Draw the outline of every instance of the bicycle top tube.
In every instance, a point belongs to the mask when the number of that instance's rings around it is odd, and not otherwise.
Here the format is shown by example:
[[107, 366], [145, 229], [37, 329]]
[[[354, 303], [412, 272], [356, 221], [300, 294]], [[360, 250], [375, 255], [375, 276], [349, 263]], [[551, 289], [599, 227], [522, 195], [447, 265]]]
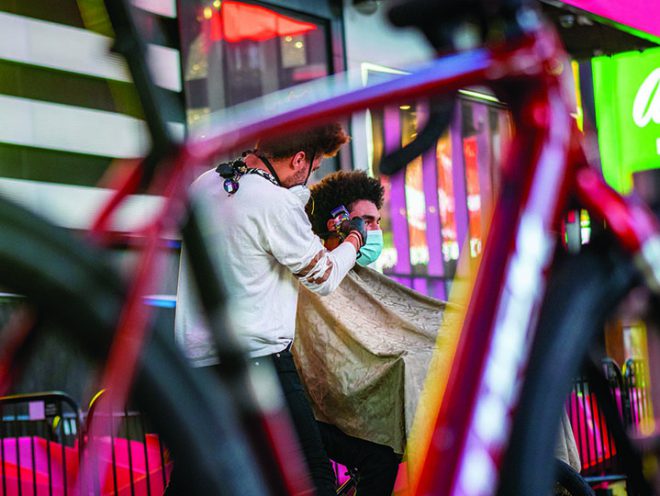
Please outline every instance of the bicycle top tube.
[[[281, 126], [293, 128], [330, 120], [370, 107], [376, 107], [409, 99], [457, 89], [484, 78], [486, 69], [492, 65], [492, 57], [488, 49], [479, 49], [464, 53], [451, 55], [420, 67], [410, 74], [397, 75], [386, 81], [373, 85], [354, 89], [355, 84], [337, 77], [304, 85], [298, 92], [303, 95], [294, 102], [283, 102], [289, 90], [283, 90], [249, 102], [215, 112], [211, 121], [211, 131], [193, 134], [189, 142], [190, 153], [197, 157], [207, 157], [230, 150], [259, 136], [273, 132], [282, 132]], [[265, 115], [269, 107], [275, 107], [269, 115]]]
[[[318, 81], [294, 87], [299, 92], [307, 91], [310, 97], [305, 103], [281, 104], [287, 97], [280, 92], [275, 97], [271, 95], [218, 112], [212, 116], [210, 129], [204, 132], [194, 133], [178, 148], [173, 150], [166, 162], [175, 164], [168, 174], [174, 174], [174, 169], [192, 170], [196, 166], [210, 166], [221, 155], [235, 151], [239, 146], [252, 145], [259, 136], [282, 134], [304, 127], [334, 120], [354, 112], [441, 94], [448, 94], [469, 86], [480, 85], [502, 85], [509, 81], [527, 80], [530, 87], [538, 84], [549, 85], [560, 77], [549, 68], [563, 57], [564, 53], [554, 32], [543, 26], [528, 34], [497, 46], [479, 48], [442, 57], [408, 74], [396, 76], [389, 80], [375, 85], [354, 89], [346, 82], [320, 87]], [[102, 212], [104, 218], [96, 232], [103, 231], [108, 219], [127, 196], [134, 192], [140, 182], [129, 176], [108, 201]], [[279, 108], [266, 115], [269, 100], [280, 97]], [[184, 194], [180, 187], [177, 194]]]
[[[545, 154], [540, 157], [522, 153], [517, 162], [519, 166], [538, 164], [552, 181], [539, 181], [539, 176], [530, 191], [519, 194], [520, 203], [501, 208], [497, 232], [501, 239], [494, 246], [488, 240], [483, 265], [495, 268], [496, 276], [482, 276], [469, 309], [472, 318], [464, 328], [465, 341], [455, 361], [463, 376], [454, 378], [454, 388], [447, 389], [443, 406], [454, 412], [440, 411], [446, 420], [436, 426], [438, 445], [446, 441], [442, 436], [449, 433], [455, 442], [445, 450], [439, 448], [427, 461], [427, 475], [415, 494], [479, 495], [492, 493], [496, 484], [499, 459], [506, 443], [508, 419], [500, 419], [491, 409], [487, 411], [490, 430], [484, 435], [477, 415], [496, 403], [500, 416], [507, 417], [515, 405], [515, 395], [518, 373], [524, 370], [526, 359], [525, 344], [530, 338], [530, 326], [536, 306], [542, 297], [542, 274], [549, 264], [553, 244], [549, 238], [549, 220], [562, 208], [555, 196], [570, 171], [565, 171], [570, 138], [567, 91], [562, 91], [562, 75], [551, 67], [564, 56], [553, 32], [541, 29], [529, 35], [497, 47], [486, 47], [444, 57], [414, 72], [374, 86], [347, 91], [347, 87], [339, 85], [320, 98], [312, 90], [313, 100], [266, 116], [261, 112], [247, 110], [243, 107], [221, 112], [207, 136], [192, 136], [178, 151], [176, 172], [193, 165], [210, 165], [215, 157], [266, 134], [284, 133], [303, 126], [317, 124], [360, 110], [453, 91], [476, 84], [491, 84], [500, 88], [511, 82], [510, 103], [520, 111], [526, 89], [532, 92], [552, 87], [552, 104], [547, 111], [561, 117], [555, 120], [558, 125], [544, 133], [543, 127], [552, 125], [551, 119], [543, 122], [542, 107], [535, 116], [533, 107], [527, 115], [539, 119], [522, 131], [520, 141], [541, 149], [540, 135], [550, 135]], [[502, 363], [514, 363], [506, 367], [507, 377], [494, 384], [489, 382], [488, 370]], [[544, 243], [543, 249], [524, 247], [525, 243], [540, 234]], [[519, 215], [519, 209], [526, 213], [552, 212], [541, 215]], [[483, 470], [478, 479], [473, 476], [475, 467]], [[525, 285], [519, 285], [521, 273], [528, 279]], [[495, 386], [505, 389], [500, 395], [494, 394]], [[545, 220], [539, 231], [538, 218]], [[557, 161], [563, 162], [559, 167], [553, 167]]]
[[348, 84], [341, 83], [330, 89], [323, 89], [326, 94], [319, 98], [312, 82], [309, 92], [314, 98], [301, 105], [292, 104], [290, 109], [276, 111], [270, 115], [264, 115], [263, 103], [270, 96], [228, 109], [219, 111], [212, 118], [212, 129], [200, 135], [193, 135], [185, 144], [186, 152], [194, 163], [211, 162], [215, 156], [235, 150], [238, 146], [253, 142], [259, 136], [285, 133], [295, 129], [328, 121], [362, 110], [440, 94], [448, 94], [469, 86], [500, 83], [510, 79], [528, 78], [531, 84], [550, 75], [543, 70], [546, 62], [564, 56], [554, 34], [543, 27], [531, 34], [496, 47], [479, 48], [442, 57], [410, 74], [401, 75], [375, 85], [347, 91]]
[[[327, 80], [300, 85], [297, 90], [306, 92], [312, 97], [302, 106], [299, 101], [282, 111], [281, 101], [286, 98], [286, 90], [217, 112], [212, 118], [211, 129], [195, 133], [179, 147], [173, 157], [167, 157], [174, 163], [177, 170], [190, 169], [198, 165], [210, 166], [215, 158], [225, 153], [235, 151], [238, 146], [253, 142], [261, 135], [281, 133], [310, 124], [317, 124], [372, 106], [380, 106], [410, 98], [421, 97], [444, 91], [455, 90], [485, 80], [487, 70], [492, 67], [496, 58], [492, 52], [484, 48], [445, 57], [423, 67], [409, 75], [397, 76], [383, 83], [351, 90], [353, 85], [345, 80], [327, 85]], [[103, 239], [110, 219], [125, 199], [137, 190], [142, 172], [138, 169], [121, 179], [116, 190], [96, 217], [92, 230], [93, 238]], [[280, 110], [266, 117], [264, 108], [279, 97]], [[177, 188], [178, 195], [184, 194], [184, 189]], [[158, 215], [158, 222], [162, 222], [164, 215]], [[162, 212], [170, 209], [164, 205]], [[169, 174], [176, 174], [175, 170], [170, 170]]]

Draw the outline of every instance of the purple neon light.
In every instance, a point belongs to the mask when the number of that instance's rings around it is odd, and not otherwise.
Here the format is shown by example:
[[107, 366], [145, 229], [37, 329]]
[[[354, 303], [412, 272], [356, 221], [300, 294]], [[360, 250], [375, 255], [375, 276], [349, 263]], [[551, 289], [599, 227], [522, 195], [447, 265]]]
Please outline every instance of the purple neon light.
[[[428, 117], [428, 108], [424, 103], [418, 102], [415, 108], [417, 112], [416, 117], [416, 128], [418, 131], [423, 128]], [[423, 294], [429, 294], [428, 280], [422, 277], [413, 277], [411, 281], [413, 289]], [[407, 194], [412, 188], [417, 186], [416, 184], [412, 185], [407, 184], [407, 186], [404, 191], [406, 194], [406, 203], [407, 213], [406, 218], [410, 219], [410, 209], [412, 201], [415, 201], [414, 194], [412, 198]], [[409, 243], [412, 251], [413, 241], [413, 236], [411, 233], [410, 221], [408, 221], [409, 235]], [[429, 249], [428, 242], [428, 234], [425, 229], [423, 233], [427, 250]], [[428, 204], [425, 194], [424, 195], [424, 212], [426, 213]], [[422, 175], [422, 193], [425, 193], [425, 189]], [[420, 157], [422, 170], [423, 174], [423, 157]], [[420, 107], [424, 113], [423, 116], [419, 114]], [[410, 255], [412, 265], [412, 252]], [[426, 222], [426, 215], [424, 217], [424, 222]], [[414, 166], [418, 166], [417, 162]]]
[[[488, 220], [493, 207], [492, 175], [494, 172], [491, 166], [492, 160], [490, 148], [490, 141], [491, 131], [489, 125], [489, 107], [484, 104], [473, 103], [473, 113], [474, 123], [479, 132], [477, 136], [477, 162], [479, 174], [479, 187], [481, 200], [481, 218], [482, 230], [486, 229]], [[486, 233], [482, 231], [482, 240], [486, 240]]]
[[[397, 252], [397, 261], [394, 268], [394, 273], [407, 274], [411, 272], [410, 255], [410, 247], [406, 215], [405, 186], [405, 173], [402, 171], [390, 178], [391, 189], [390, 204], [391, 224], [394, 246]], [[391, 152], [401, 147], [401, 134], [400, 111], [398, 107], [392, 106], [384, 108], [384, 142], [386, 152]], [[394, 279], [401, 283], [410, 286], [410, 281], [399, 278]]]
[[467, 202], [467, 193], [464, 169], [463, 147], [462, 136], [462, 105], [458, 104], [455, 110], [454, 120], [451, 127], [452, 170], [454, 186], [456, 228], [457, 232], [457, 241], [461, 252], [466, 241], [469, 226]]
[[[444, 276], [444, 266], [442, 252], [442, 243], [441, 224], [438, 194], [438, 186], [436, 149], [434, 145], [422, 156], [423, 166], [423, 184], [426, 203], [426, 235], [429, 252], [428, 274], [432, 276]], [[443, 300], [447, 298], [444, 282], [433, 283], [433, 296]], [[428, 105], [419, 103], [417, 109], [417, 113], [420, 123], [425, 123], [428, 115]]]

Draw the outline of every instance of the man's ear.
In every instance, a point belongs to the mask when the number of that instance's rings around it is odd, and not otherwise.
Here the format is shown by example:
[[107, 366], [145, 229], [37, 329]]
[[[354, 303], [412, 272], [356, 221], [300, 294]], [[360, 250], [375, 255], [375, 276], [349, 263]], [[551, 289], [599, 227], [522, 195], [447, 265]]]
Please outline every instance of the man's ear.
[[335, 230], [334, 219], [328, 219], [326, 225], [328, 232], [334, 232]]
[[298, 151], [292, 158], [291, 163], [293, 168], [297, 170], [298, 169], [299, 169], [301, 165], [304, 165], [306, 157], [305, 152], [303, 151]]

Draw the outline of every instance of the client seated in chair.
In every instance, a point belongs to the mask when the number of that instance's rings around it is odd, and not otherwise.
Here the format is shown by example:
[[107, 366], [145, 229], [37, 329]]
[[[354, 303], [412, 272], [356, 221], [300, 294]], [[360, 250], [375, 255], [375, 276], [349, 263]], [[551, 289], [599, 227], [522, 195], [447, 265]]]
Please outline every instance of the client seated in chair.
[[[396, 476], [398, 459], [403, 454], [410, 436], [416, 411], [430, 406], [418, 405], [431, 359], [441, 362], [447, 359], [443, 354], [459, 313], [456, 306], [418, 293], [367, 267], [377, 259], [383, 247], [383, 235], [380, 229], [380, 211], [383, 201], [383, 189], [379, 181], [359, 171], [347, 172], [340, 171], [330, 175], [311, 187], [311, 199], [306, 208], [313, 228], [330, 250], [342, 240], [344, 222], [354, 217], [362, 217], [367, 229], [367, 240], [354, 267], [331, 296], [322, 297], [300, 288], [296, 323], [297, 331], [293, 352], [316, 417], [321, 424], [328, 455], [334, 460], [358, 471], [359, 477], [358, 494], [391, 495]], [[579, 469], [573, 437], [569, 425], [567, 434], [562, 436], [557, 456]], [[369, 459], [369, 448], [384, 458], [378, 464], [382, 470], [373, 478], [381, 482], [375, 490], [368, 485], [372, 477], [360, 464]], [[364, 442], [364, 450], [353, 451], [350, 445], [358, 440]], [[409, 451], [406, 455], [409, 463], [414, 456]]]
[[[368, 377], [377, 371], [364, 370], [363, 364], [354, 369], [355, 360], [339, 348], [314, 349], [312, 342], [317, 338], [318, 323], [308, 317], [315, 313], [309, 294], [300, 294], [296, 327], [305, 336], [294, 341], [294, 356], [306, 370], [303, 379], [310, 394], [327, 453], [329, 457], [355, 471], [358, 480], [357, 489], [359, 495], [385, 496], [392, 493], [402, 452], [402, 445], [389, 442], [387, 436], [371, 435], [358, 424], [342, 422], [340, 418], [352, 418], [358, 415], [360, 399], [355, 397], [349, 402], [344, 402], [341, 396], [334, 398], [327, 397], [328, 402], [318, 401], [316, 380], [325, 377], [330, 378], [341, 368], [348, 374], [356, 376], [347, 379], [350, 388], [359, 388], [360, 375], [370, 389], [379, 384], [370, 384]], [[383, 200], [383, 190], [378, 181], [358, 172], [332, 174], [316, 185], [311, 187], [312, 198], [307, 207], [313, 229], [324, 241], [326, 248], [333, 250], [342, 240], [344, 223], [355, 217], [362, 217], [367, 231], [367, 243], [358, 255], [358, 263], [364, 266], [374, 261], [379, 255], [382, 248], [382, 233], [380, 229], [380, 210]], [[365, 400], [362, 407], [369, 408], [371, 394], [366, 389], [362, 395]], [[362, 310], [352, 305], [347, 305], [345, 309], [348, 315]], [[344, 302], [350, 293], [343, 293], [336, 302]], [[380, 426], [373, 425], [373, 433], [381, 432]], [[370, 415], [366, 415], [359, 420], [370, 421]], [[331, 207], [327, 195], [334, 196]], [[323, 338], [315, 344], [320, 344], [327, 341]]]

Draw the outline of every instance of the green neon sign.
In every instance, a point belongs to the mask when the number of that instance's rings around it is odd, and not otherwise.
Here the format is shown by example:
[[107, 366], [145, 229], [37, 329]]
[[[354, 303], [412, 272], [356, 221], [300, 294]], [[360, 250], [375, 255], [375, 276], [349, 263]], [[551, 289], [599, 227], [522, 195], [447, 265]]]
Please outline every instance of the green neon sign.
[[629, 192], [632, 186], [632, 173], [639, 171], [660, 168], [660, 47], [642, 52], [629, 52], [610, 57], [597, 57], [592, 60], [598, 138], [604, 177], [611, 186], [624, 193]]

